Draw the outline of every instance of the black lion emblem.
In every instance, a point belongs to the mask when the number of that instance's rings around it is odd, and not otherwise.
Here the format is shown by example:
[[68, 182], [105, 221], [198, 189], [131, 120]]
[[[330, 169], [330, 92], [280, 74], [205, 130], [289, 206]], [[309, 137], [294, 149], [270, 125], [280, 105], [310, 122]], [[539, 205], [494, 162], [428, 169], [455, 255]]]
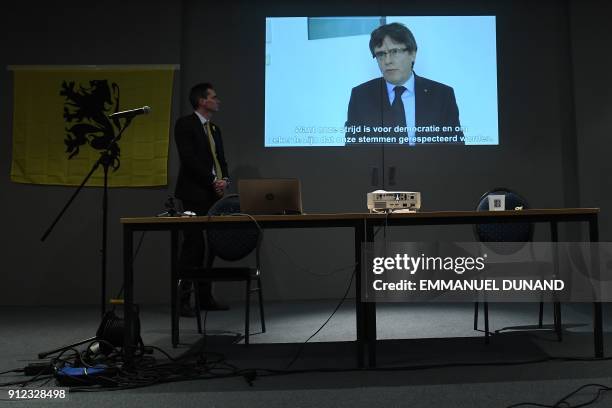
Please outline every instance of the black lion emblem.
[[90, 80], [89, 87], [81, 85], [76, 86], [74, 81], [69, 82], [63, 81], [61, 86], [60, 95], [65, 97], [64, 110], [63, 116], [66, 123], [66, 136], [64, 143], [70, 160], [79, 153], [81, 146], [88, 144], [94, 149], [102, 151], [108, 149], [112, 159], [112, 166], [115, 171], [120, 167], [119, 157], [120, 151], [118, 143], [124, 130], [128, 127], [131, 121], [126, 119], [123, 124], [116, 118], [111, 121], [106, 115], [112, 111], [117, 112], [119, 108], [119, 86], [115, 83], [109, 84], [108, 80]]

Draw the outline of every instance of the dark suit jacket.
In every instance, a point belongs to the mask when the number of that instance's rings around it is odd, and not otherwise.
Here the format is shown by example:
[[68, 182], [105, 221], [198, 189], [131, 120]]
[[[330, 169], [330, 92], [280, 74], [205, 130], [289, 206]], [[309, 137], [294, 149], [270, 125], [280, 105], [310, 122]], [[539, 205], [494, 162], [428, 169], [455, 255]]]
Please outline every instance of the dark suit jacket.
[[[211, 206], [217, 199], [213, 186], [214, 178], [212, 171], [214, 164], [214, 160], [211, 152], [210, 145], [202, 124], [196, 113], [177, 119], [174, 136], [180, 160], [180, 167], [175, 192], [175, 196], [181, 200], [198, 201]], [[220, 128], [211, 122], [211, 127], [216, 147], [216, 153], [224, 178], [229, 176], [223, 148]]]
[[[440, 126], [440, 132], [416, 132], [416, 136], [457, 136], [458, 143], [463, 144], [459, 138], [463, 136], [463, 132], [454, 130], [455, 127], [460, 126], [459, 113], [452, 87], [415, 75], [415, 127]], [[361, 131], [356, 133], [347, 132], [345, 136], [387, 136], [389, 133], [375, 133], [373, 127], [378, 126], [395, 126], [391, 113], [386, 84], [382, 77], [364, 83], [352, 89], [351, 97], [349, 102], [346, 126], [361, 126]], [[444, 126], [453, 127], [452, 131], [441, 131]], [[364, 126], [371, 127], [371, 132], [364, 132]]]

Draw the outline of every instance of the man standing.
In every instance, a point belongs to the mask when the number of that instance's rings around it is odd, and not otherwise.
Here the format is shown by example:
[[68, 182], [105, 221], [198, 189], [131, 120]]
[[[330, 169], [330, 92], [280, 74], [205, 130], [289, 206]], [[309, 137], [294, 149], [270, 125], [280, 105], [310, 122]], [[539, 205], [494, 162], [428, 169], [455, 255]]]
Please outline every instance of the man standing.
[[[463, 133], [460, 127], [459, 113], [453, 89], [449, 86], [416, 75], [413, 70], [417, 52], [417, 44], [412, 32], [401, 23], [391, 23], [379, 27], [372, 32], [369, 44], [371, 54], [376, 60], [382, 76], [364, 83], [352, 89], [349, 105], [346, 125], [353, 128], [346, 133], [346, 137], [380, 138], [377, 140], [394, 137], [411, 138], [410, 144], [415, 144], [415, 136], [433, 143], [455, 143], [462, 144]], [[386, 128], [391, 130], [379, 130]]]
[[[224, 153], [220, 128], [211, 122], [212, 115], [219, 110], [220, 101], [212, 85], [208, 83], [201, 83], [192, 87], [188, 98], [195, 112], [178, 119], [175, 126], [175, 139], [180, 160], [180, 168], [174, 195], [181, 200], [184, 210], [194, 211], [198, 215], [206, 215], [212, 204], [223, 196], [228, 184], [228, 171]], [[183, 243], [179, 261], [181, 267], [202, 267], [204, 258], [204, 240], [202, 230], [185, 230]], [[207, 310], [227, 310], [228, 307], [217, 303], [212, 295], [212, 287], [210, 283], [200, 284], [201, 308]], [[190, 306], [189, 286], [181, 281], [181, 315], [193, 316], [194, 312]]]

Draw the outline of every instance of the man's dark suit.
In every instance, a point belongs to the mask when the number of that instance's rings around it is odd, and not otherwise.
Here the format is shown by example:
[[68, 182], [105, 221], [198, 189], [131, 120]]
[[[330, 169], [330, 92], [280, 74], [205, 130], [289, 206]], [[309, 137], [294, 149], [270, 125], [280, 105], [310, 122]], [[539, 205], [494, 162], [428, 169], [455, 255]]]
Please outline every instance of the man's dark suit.
[[[198, 202], [209, 207], [218, 199], [213, 186], [215, 176], [213, 174], [214, 160], [211, 153], [209, 141], [199, 117], [194, 113], [178, 119], [175, 126], [175, 140], [178, 150], [180, 161], [180, 168], [175, 191], [175, 196], [185, 202]], [[216, 154], [224, 177], [228, 176], [227, 164], [225, 159], [220, 129], [211, 122], [211, 128], [216, 148]]]
[[[198, 215], [206, 215], [209, 209], [219, 197], [215, 192], [213, 184], [215, 180], [212, 170], [214, 166], [214, 161], [211, 151], [208, 137], [198, 116], [194, 113], [180, 118], [176, 122], [174, 135], [180, 159], [180, 168], [174, 195], [182, 201], [184, 210], [194, 211]], [[184, 230], [184, 239], [180, 256], [180, 265], [202, 267], [204, 256], [204, 240], [201, 230]], [[215, 144], [216, 155], [224, 177], [228, 176], [227, 164], [225, 159], [220, 129], [211, 122], [210, 126]], [[210, 284], [201, 286], [201, 292], [205, 298], [201, 301], [205, 303], [211, 299]], [[184, 301], [189, 299], [187, 295]]]
[[[458, 109], [453, 89], [446, 85], [413, 74], [415, 78], [415, 127], [440, 126], [440, 132], [429, 132], [417, 131], [415, 136], [457, 136], [458, 143], [463, 144], [459, 139], [464, 136], [462, 131], [441, 131], [442, 127], [447, 126], [454, 128], [460, 126]], [[381, 77], [364, 83], [352, 89], [351, 97], [349, 102], [346, 126], [361, 126], [361, 131], [355, 133], [347, 132], [345, 136], [395, 136], [396, 134], [375, 132], [374, 127], [397, 125], [397, 120], [393, 115], [389, 101], [385, 79]], [[371, 132], [364, 132], [364, 126], [370, 127]]]

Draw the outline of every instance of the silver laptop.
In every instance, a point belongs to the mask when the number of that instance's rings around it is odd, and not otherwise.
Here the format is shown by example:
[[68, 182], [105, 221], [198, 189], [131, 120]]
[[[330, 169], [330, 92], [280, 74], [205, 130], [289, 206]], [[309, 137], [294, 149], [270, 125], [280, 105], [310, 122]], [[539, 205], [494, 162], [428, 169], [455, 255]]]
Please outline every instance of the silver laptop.
[[301, 186], [299, 179], [243, 179], [238, 181], [238, 191], [239, 195], [241, 212], [246, 214], [261, 215], [296, 214], [302, 214]]

